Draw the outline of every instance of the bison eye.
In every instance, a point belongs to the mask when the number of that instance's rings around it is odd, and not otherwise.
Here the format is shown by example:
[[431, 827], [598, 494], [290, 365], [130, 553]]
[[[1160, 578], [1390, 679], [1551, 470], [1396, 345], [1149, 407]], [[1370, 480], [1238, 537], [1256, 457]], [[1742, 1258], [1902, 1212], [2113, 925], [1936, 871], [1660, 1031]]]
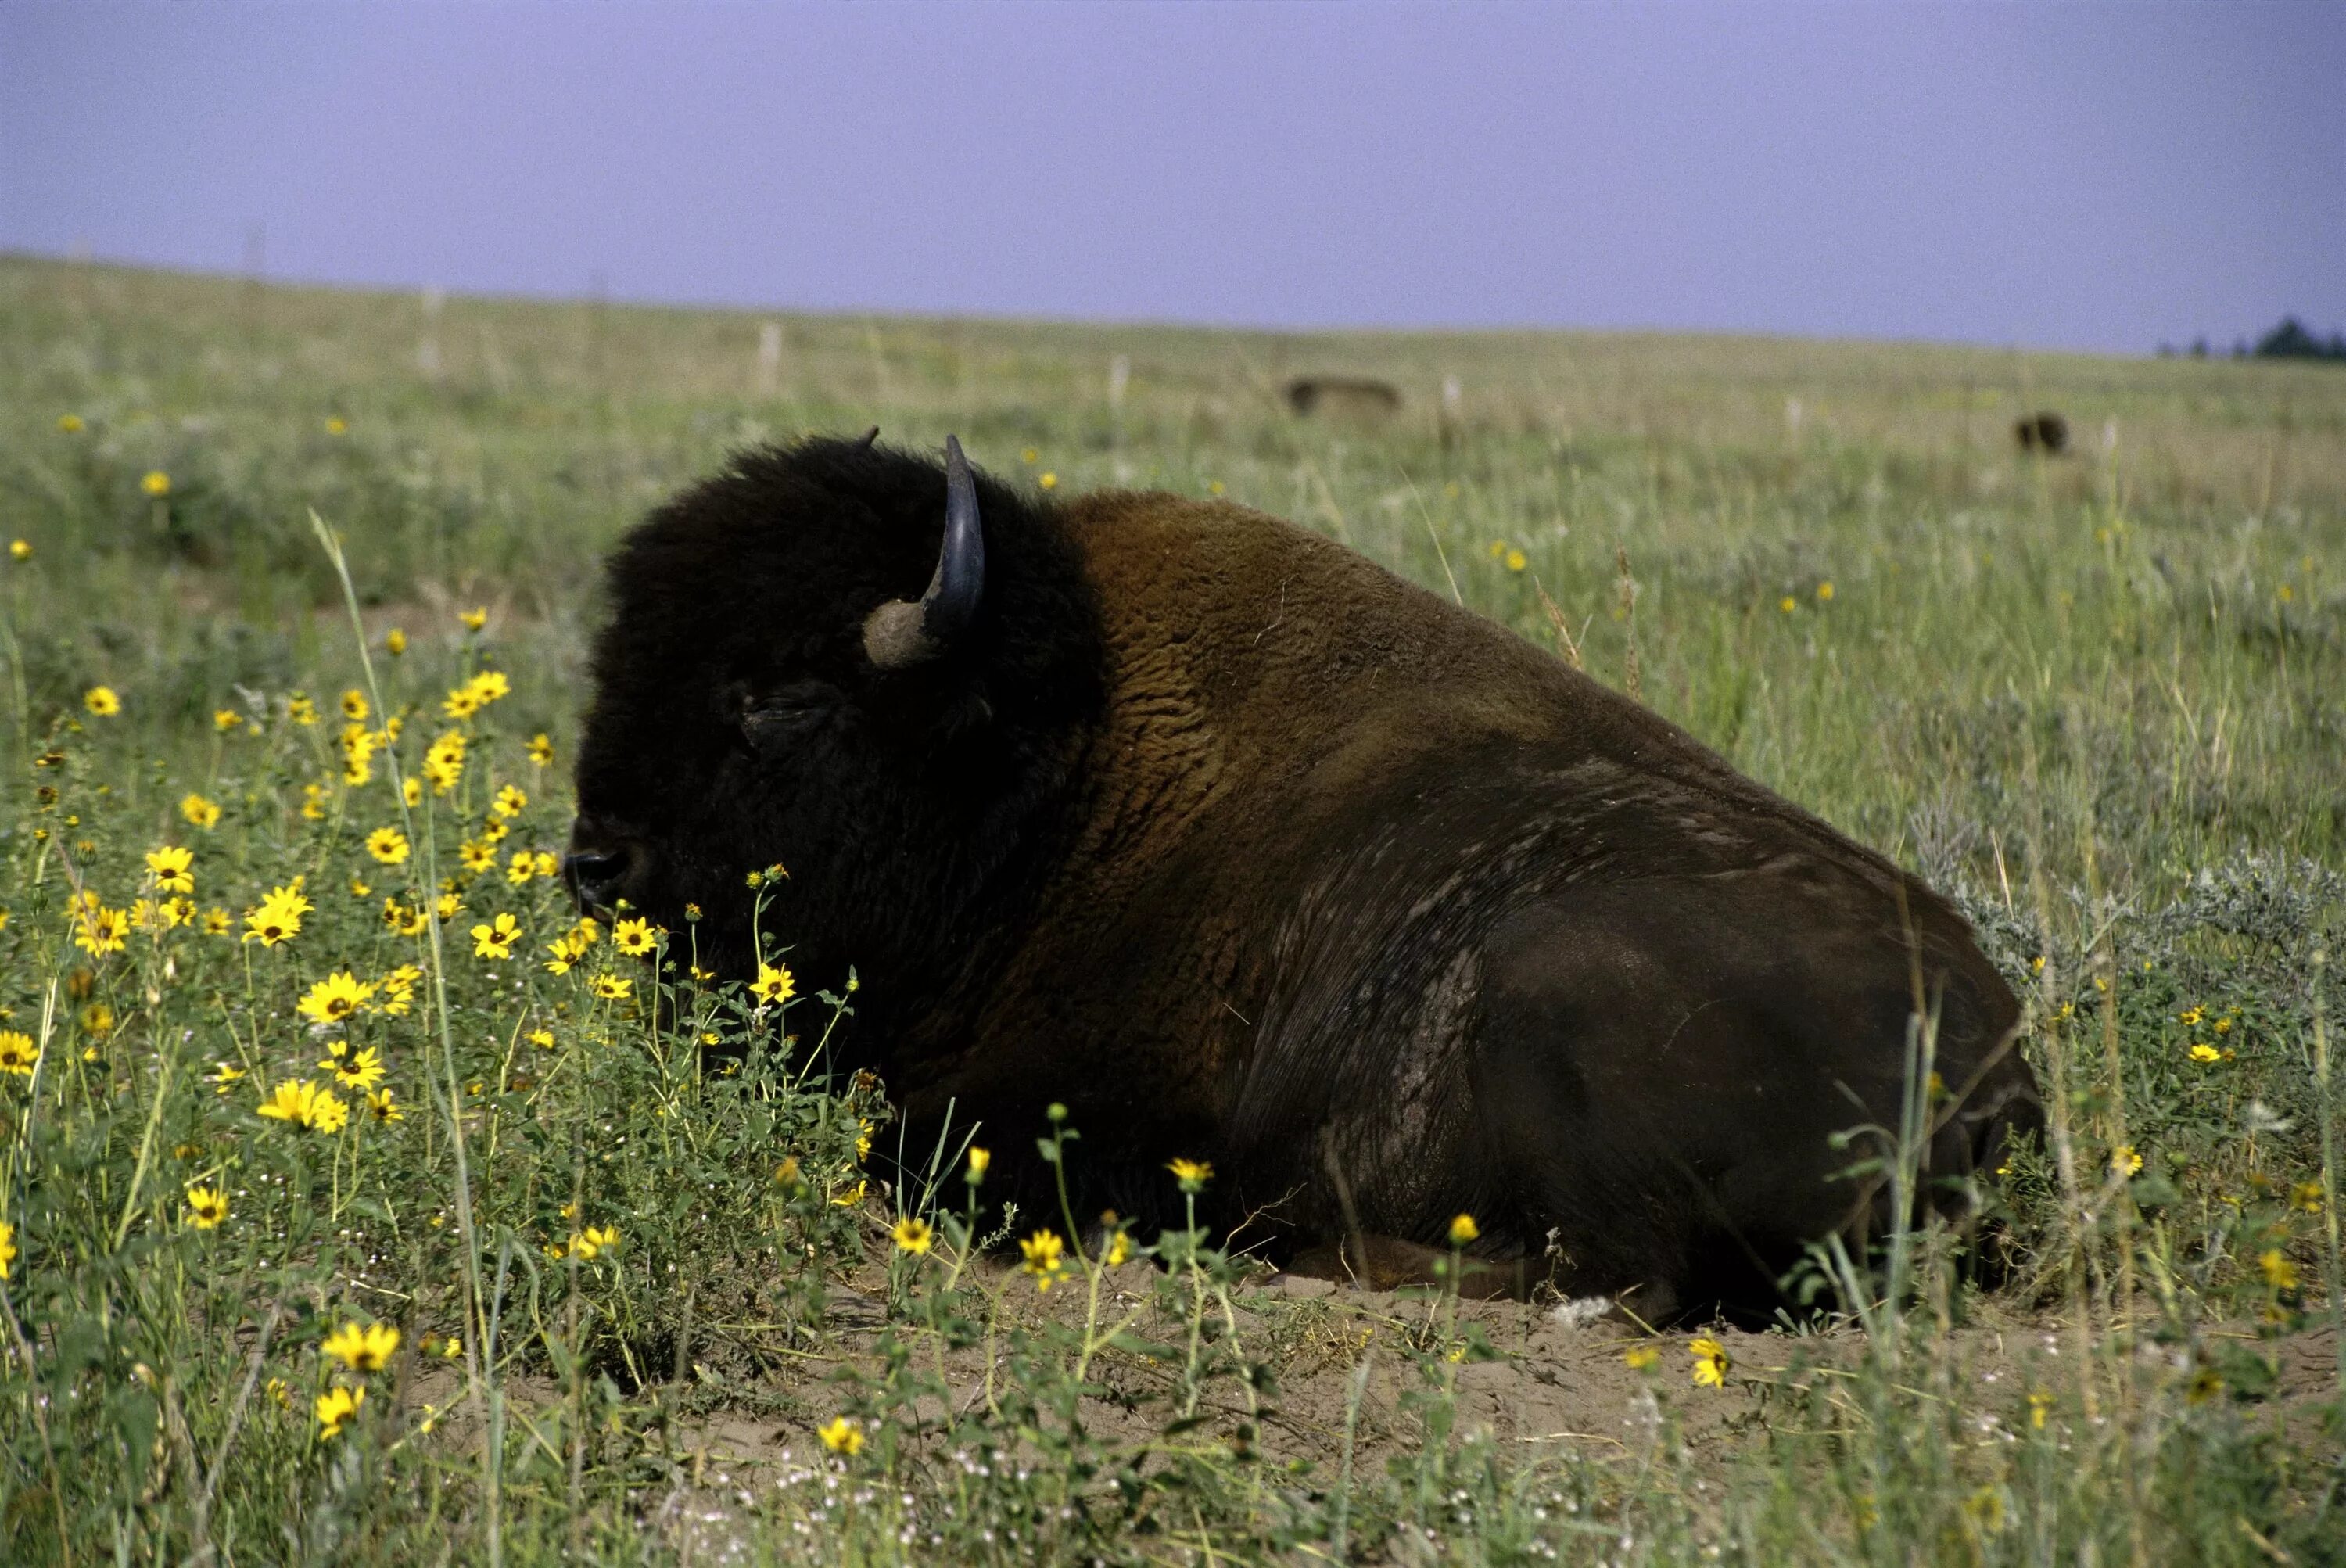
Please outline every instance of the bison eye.
[[752, 749], [761, 754], [801, 738], [826, 723], [844, 702], [844, 692], [824, 681], [803, 681], [768, 693], [745, 695], [739, 718], [742, 735]]

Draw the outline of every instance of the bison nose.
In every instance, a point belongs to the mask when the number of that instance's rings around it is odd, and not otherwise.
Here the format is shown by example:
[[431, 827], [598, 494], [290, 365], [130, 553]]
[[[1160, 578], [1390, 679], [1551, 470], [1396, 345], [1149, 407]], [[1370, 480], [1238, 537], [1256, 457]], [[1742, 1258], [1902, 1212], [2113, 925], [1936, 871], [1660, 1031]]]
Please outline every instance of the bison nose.
[[630, 863], [630, 856], [623, 850], [589, 849], [571, 850], [565, 858], [563, 868], [565, 880], [577, 906], [584, 911], [610, 909], [617, 902]]

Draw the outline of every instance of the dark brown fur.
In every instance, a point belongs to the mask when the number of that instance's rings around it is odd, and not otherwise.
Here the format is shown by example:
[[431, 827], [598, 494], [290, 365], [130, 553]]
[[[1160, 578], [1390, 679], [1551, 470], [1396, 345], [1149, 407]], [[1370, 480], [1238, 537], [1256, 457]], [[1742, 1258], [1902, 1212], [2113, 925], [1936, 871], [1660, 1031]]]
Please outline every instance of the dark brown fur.
[[[1092, 1196], [1129, 1213], [1178, 1213], [1161, 1162], [1177, 1154], [1215, 1162], [1210, 1214], [1286, 1257], [1364, 1237], [1438, 1250], [1454, 1214], [1478, 1217], [1476, 1254], [1511, 1279], [1587, 1294], [1639, 1289], [1648, 1316], [1717, 1299], [1764, 1310], [1779, 1269], [1867, 1206], [1829, 1139], [1839, 1128], [1893, 1122], [1917, 984], [1941, 1017], [1938, 1071], [1967, 1101], [1943, 1108], [1933, 1167], [1959, 1176], [2035, 1113], [2035, 1085], [2009, 1047], [2017, 1005], [1947, 904], [1890, 863], [1747, 779], [1670, 724], [1539, 650], [1321, 537], [1235, 504], [1112, 493], [1043, 508], [987, 488], [990, 621], [954, 658], [910, 677], [856, 669], [847, 636], [875, 602], [918, 588], [937, 533], [894, 521], [937, 470], [876, 453], [867, 504], [857, 463], [821, 444], [684, 498], [643, 529], [613, 566], [619, 615], [597, 648], [598, 693], [581, 763], [581, 843], [621, 854], [627, 894], [672, 924], [693, 896], [711, 910], [700, 933], [740, 972], [739, 866], [783, 858], [793, 874], [779, 915], [817, 981], [853, 961], [867, 981], [854, 1061], [880, 1070], [918, 1129], [974, 1119], [1014, 1162], [1053, 1100], [1071, 1106]], [[792, 750], [760, 748], [760, 694], [812, 686], [816, 719], [791, 699]], [[729, 623], [729, 584], [770, 580], [776, 616], [764, 629]], [[699, 643], [660, 695], [629, 668]]]

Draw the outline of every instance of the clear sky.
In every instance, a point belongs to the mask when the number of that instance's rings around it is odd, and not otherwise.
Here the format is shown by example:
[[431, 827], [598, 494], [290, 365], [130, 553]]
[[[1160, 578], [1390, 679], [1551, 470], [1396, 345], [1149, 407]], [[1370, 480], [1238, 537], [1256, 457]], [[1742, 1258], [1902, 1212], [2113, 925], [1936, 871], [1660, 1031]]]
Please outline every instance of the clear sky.
[[1321, 325], [1564, 325], [1931, 339], [2137, 351], [2206, 332], [2221, 345], [2296, 311], [2322, 331], [2346, 325], [2346, 4], [1681, 0], [1652, 5], [842, 5], [148, 4], [0, 2], [0, 249], [239, 270], [257, 224], [271, 278], [566, 295], [774, 307]]

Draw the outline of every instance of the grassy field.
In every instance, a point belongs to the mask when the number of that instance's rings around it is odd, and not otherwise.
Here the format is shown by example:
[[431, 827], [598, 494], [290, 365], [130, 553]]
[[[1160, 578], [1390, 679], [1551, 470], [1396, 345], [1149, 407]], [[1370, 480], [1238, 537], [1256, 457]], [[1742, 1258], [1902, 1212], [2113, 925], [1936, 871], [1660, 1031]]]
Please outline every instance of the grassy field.
[[[325, 292], [0, 258], [0, 1556], [11, 1563], [701, 1561], [2346, 1563], [2346, 1350], [2339, 1333], [2335, 949], [2346, 907], [2346, 372], [2321, 364], [2114, 361], [1934, 347], [1561, 334], [1274, 336], [1161, 329], [780, 317], [780, 356], [760, 358], [762, 316]], [[748, 443], [876, 424], [911, 446], [956, 432], [979, 464], [1037, 488], [1212, 491], [1309, 524], [1637, 695], [1761, 779], [1953, 892], [2032, 1003], [2028, 1052], [2054, 1097], [2053, 1135], [1997, 1176], [2007, 1278], [1981, 1291], [1933, 1232], [1814, 1277], [1816, 1314], [1770, 1334], [1648, 1335], [1443, 1298], [1288, 1295], [1198, 1232], [1126, 1237], [1115, 1262], [1076, 1249], [1075, 1215], [991, 1216], [964, 1157], [894, 1149], [882, 1084], [824, 1083], [808, 1064], [845, 996], [756, 997], [691, 974], [689, 934], [578, 929], [552, 874], [599, 553], [644, 508]], [[1405, 403], [1382, 423], [1296, 419], [1277, 394], [1290, 374], [1383, 376]], [[2068, 417], [2069, 455], [2023, 454], [2010, 425], [2039, 407]], [[704, 1072], [699, 1036], [725, 1042], [740, 1068]]]

